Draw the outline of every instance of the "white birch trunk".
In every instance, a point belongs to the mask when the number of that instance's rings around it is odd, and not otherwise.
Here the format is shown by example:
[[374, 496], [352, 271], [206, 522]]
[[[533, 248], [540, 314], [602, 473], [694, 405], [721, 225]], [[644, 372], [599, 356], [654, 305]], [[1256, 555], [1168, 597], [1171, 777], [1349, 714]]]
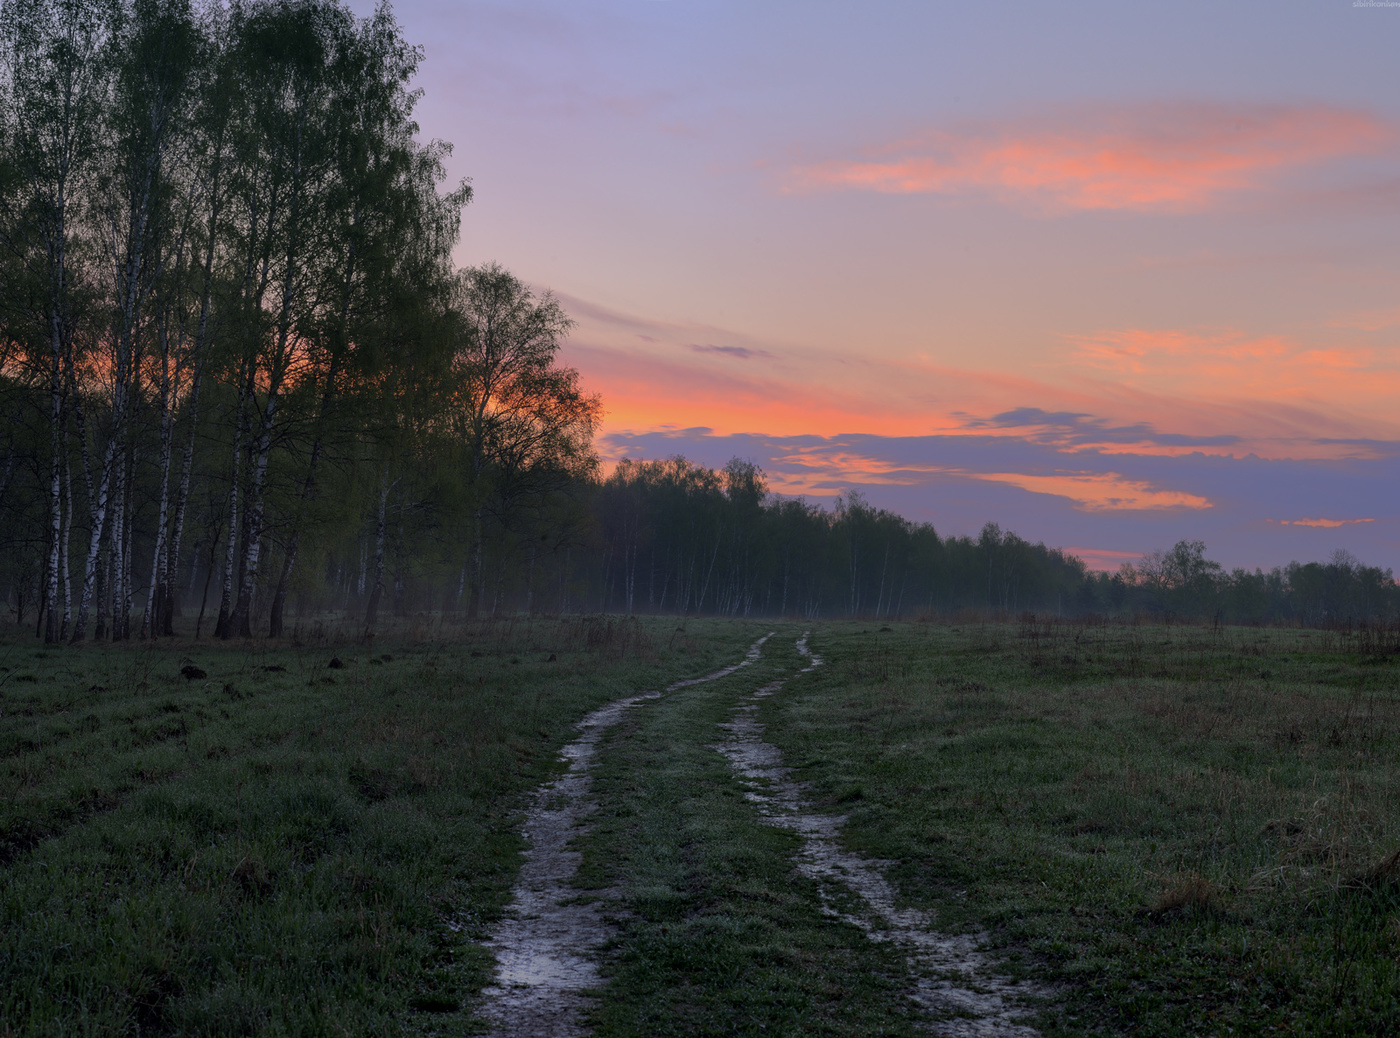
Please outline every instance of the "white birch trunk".
[[387, 504], [390, 488], [387, 471], [382, 479], [376, 527], [376, 542], [374, 564], [374, 579], [365, 615], [365, 637], [372, 636], [383, 591], [384, 559], [385, 553], [387, 518]]
[[[162, 630], [166, 635], [173, 635], [173, 622], [176, 605], [175, 587], [178, 576], [188, 500], [190, 491], [198, 417], [198, 403], [202, 379], [202, 361], [197, 365], [191, 388], [190, 404], [188, 409], [190, 428], [185, 444], [174, 513], [174, 526], [171, 534], [165, 571], [166, 575], [165, 585]], [[191, 587], [195, 578], [192, 570]]]
[[169, 503], [169, 474], [172, 451], [173, 426], [169, 364], [169, 343], [167, 329], [161, 328], [160, 439], [158, 469], [159, 490], [154, 546], [147, 600], [138, 637], [144, 640], [159, 633], [159, 619], [157, 615], [158, 593], [165, 587], [166, 543]]
[[51, 446], [52, 453], [49, 498], [49, 543], [44, 600], [45, 618], [44, 641], [51, 644], [60, 638], [58, 623], [59, 571], [62, 525], [61, 474], [61, 423], [62, 419], [60, 319], [56, 311], [52, 319], [51, 409], [50, 420]]
[[61, 556], [63, 608], [59, 636], [60, 641], [66, 638], [71, 628], [73, 599], [69, 549], [74, 510], [72, 487], [71, 460], [68, 449], [67, 425], [65, 421], [64, 434], [64, 483], [65, 501]]

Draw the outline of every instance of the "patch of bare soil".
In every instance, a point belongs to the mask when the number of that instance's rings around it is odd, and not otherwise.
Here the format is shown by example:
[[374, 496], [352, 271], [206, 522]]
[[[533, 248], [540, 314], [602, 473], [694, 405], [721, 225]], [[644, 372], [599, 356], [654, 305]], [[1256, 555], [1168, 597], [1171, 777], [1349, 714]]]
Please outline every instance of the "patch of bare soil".
[[[1022, 1001], [1028, 997], [1046, 997], [1051, 992], [1029, 983], [1015, 983], [994, 973], [979, 936], [938, 934], [928, 913], [898, 906], [896, 893], [882, 871], [889, 864], [848, 851], [839, 842], [846, 817], [817, 813], [808, 784], [793, 778], [776, 747], [763, 740], [764, 727], [755, 719], [761, 702], [784, 687], [780, 680], [761, 687], [736, 709], [732, 720], [721, 726], [729, 736], [716, 747], [730, 762], [735, 774], [748, 786], [746, 794], [769, 824], [795, 831], [804, 841], [797, 858], [798, 873], [818, 881], [825, 913], [857, 926], [873, 940], [892, 942], [904, 948], [918, 981], [910, 996], [934, 1017], [933, 1032], [953, 1038], [980, 1038], [984, 1036], [1038, 1038], [1039, 1032], [1019, 1021], [1031, 1012]], [[796, 648], [810, 661], [798, 674], [809, 673], [824, 662], [809, 650], [805, 633]]]
[[[529, 844], [510, 908], [487, 942], [498, 962], [496, 984], [484, 990], [478, 1014], [492, 1025], [490, 1033], [501, 1038], [564, 1038], [584, 1034], [578, 1019], [587, 1002], [588, 991], [601, 985], [595, 952], [612, 931], [606, 915], [617, 899], [616, 890], [585, 901], [571, 885], [582, 856], [570, 846], [597, 805], [590, 795], [592, 766], [602, 737], [635, 705], [665, 694], [653, 690], [620, 699], [592, 712], [579, 723], [580, 737], [560, 751], [569, 768], [562, 775], [535, 791], [522, 829]], [[767, 636], [754, 643], [741, 661], [701, 677], [676, 682], [666, 687], [665, 693], [728, 676], [758, 659]]]

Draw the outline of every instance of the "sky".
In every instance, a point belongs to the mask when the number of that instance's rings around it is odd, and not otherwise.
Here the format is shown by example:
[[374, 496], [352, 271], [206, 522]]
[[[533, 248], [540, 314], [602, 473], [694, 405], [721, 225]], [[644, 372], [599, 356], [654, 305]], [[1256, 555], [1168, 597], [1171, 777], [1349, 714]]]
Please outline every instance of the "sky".
[[680, 455], [715, 466], [737, 456], [758, 462], [774, 490], [829, 505], [851, 491], [948, 535], [974, 535], [989, 520], [1108, 569], [1187, 538], [1227, 566], [1268, 567], [1348, 550], [1364, 562], [1400, 570], [1400, 93], [1395, 78], [1400, 2], [1002, 3], [641, 0], [399, 0], [394, 9], [408, 39], [424, 48], [418, 116], [424, 135], [454, 143], [450, 172], [475, 187], [456, 257], [463, 266], [495, 260], [560, 299], [577, 323], [561, 355], [607, 409], [597, 443], [604, 460]]

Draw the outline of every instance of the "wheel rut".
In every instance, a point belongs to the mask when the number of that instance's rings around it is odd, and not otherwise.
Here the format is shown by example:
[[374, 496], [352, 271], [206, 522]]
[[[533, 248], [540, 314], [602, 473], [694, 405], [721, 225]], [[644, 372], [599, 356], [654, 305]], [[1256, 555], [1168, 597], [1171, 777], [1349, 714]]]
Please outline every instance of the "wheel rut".
[[[983, 936], [939, 934], [929, 913], [898, 906], [898, 898], [884, 871], [890, 864], [843, 849], [839, 836], [847, 818], [817, 812], [809, 784], [793, 778], [777, 747], [764, 740], [765, 727], [756, 720], [760, 704], [783, 688], [784, 681], [774, 681], [756, 690], [736, 708], [730, 721], [721, 725], [728, 737], [714, 748], [726, 757], [766, 823], [795, 832], [804, 841], [796, 859], [797, 872], [818, 882], [825, 913], [859, 927], [871, 940], [894, 943], [904, 950], [918, 983], [908, 995], [930, 1015], [933, 1032], [951, 1038], [1039, 1038], [1039, 1031], [1021, 1022], [1030, 1012], [1023, 1000], [1048, 997], [1050, 991], [1029, 983], [1016, 983], [996, 974], [988, 957], [978, 949]], [[808, 662], [797, 674], [806, 674], [822, 665], [823, 659], [810, 650], [805, 633], [796, 646]]]
[[580, 866], [581, 854], [570, 846], [598, 806], [591, 795], [592, 769], [602, 737], [636, 705], [691, 686], [724, 678], [757, 661], [770, 634], [758, 639], [739, 662], [700, 677], [674, 682], [663, 690], [643, 692], [611, 702], [586, 716], [576, 727], [581, 736], [563, 748], [559, 756], [569, 765], [562, 775], [540, 787], [531, 798], [523, 829], [528, 846], [508, 911], [485, 943], [497, 959], [496, 983], [483, 991], [483, 1002], [475, 1012], [491, 1025], [490, 1034], [503, 1038], [567, 1037], [585, 1034], [578, 1020], [588, 1001], [588, 991], [601, 985], [595, 951], [613, 932], [606, 914], [617, 898], [616, 890], [585, 899], [570, 885]]

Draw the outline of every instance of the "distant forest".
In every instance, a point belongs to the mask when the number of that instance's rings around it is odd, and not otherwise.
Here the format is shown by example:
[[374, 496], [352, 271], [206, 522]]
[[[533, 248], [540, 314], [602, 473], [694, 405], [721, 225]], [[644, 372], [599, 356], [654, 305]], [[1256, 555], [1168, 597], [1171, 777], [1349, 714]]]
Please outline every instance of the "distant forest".
[[850, 494], [829, 510], [801, 501], [767, 495], [760, 470], [736, 458], [720, 472], [692, 466], [678, 458], [660, 462], [623, 462], [591, 495], [587, 528], [596, 545], [587, 552], [588, 568], [569, 568], [594, 597], [573, 607], [626, 612], [669, 612], [834, 617], [907, 618], [964, 612], [1009, 616], [1029, 612], [1071, 616], [1157, 617], [1242, 623], [1306, 623], [1368, 622], [1400, 618], [1400, 590], [1389, 571], [1363, 565], [1342, 551], [1326, 563], [1293, 564], [1268, 571], [1226, 570], [1206, 557], [1204, 543], [1184, 541], [1111, 573], [1089, 572], [1081, 559], [987, 524], [977, 537], [940, 537], [931, 524], [917, 524]]
[[420, 141], [411, 82], [422, 53], [404, 41], [387, 5], [362, 20], [334, 0], [2, 0], [0, 14], [0, 582], [12, 621], [55, 643], [192, 633], [226, 638], [288, 633], [299, 618], [336, 610], [372, 631], [382, 615], [440, 611], [469, 615], [559, 611], [894, 618], [958, 612], [1142, 615], [1308, 623], [1396, 618], [1400, 596], [1392, 576], [1340, 553], [1327, 563], [1228, 574], [1187, 541], [1112, 575], [1088, 573], [1081, 561], [988, 524], [977, 538], [947, 537], [848, 495], [830, 509], [769, 494], [760, 469], [737, 459], [719, 472], [681, 460], [625, 461], [604, 478], [592, 443], [603, 405], [557, 357], [572, 323], [557, 302], [496, 265], [456, 270], [451, 259], [470, 185], [445, 186], [446, 143]]

